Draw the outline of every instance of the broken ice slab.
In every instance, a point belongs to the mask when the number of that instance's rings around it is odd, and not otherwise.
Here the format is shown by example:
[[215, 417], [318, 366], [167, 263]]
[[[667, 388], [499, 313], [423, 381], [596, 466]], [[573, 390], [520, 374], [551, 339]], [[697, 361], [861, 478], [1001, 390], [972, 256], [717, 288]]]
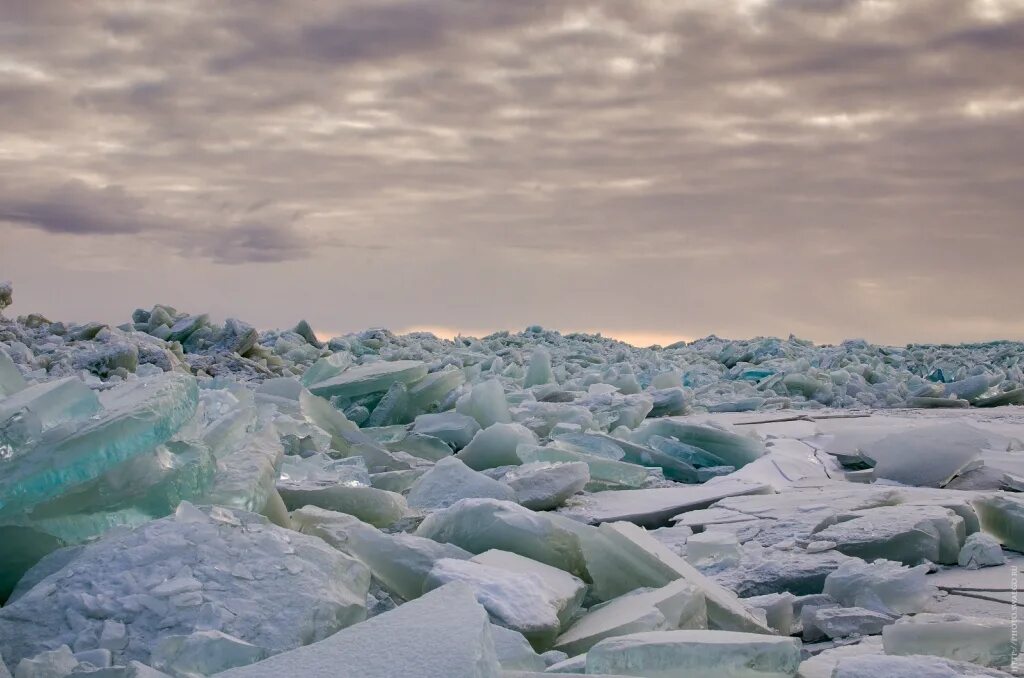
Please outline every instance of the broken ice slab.
[[508, 403], [501, 383], [496, 379], [489, 379], [473, 386], [469, 392], [460, 397], [456, 404], [456, 409], [459, 413], [470, 416], [478, 423], [481, 428], [486, 428], [496, 423], [508, 423], [512, 421]]
[[175, 676], [206, 676], [235, 667], [248, 665], [266, 658], [268, 654], [266, 650], [217, 630], [200, 630], [187, 635], [166, 635], [159, 640], [151, 656], [152, 666], [158, 670], [167, 672]]
[[482, 553], [491, 549], [509, 551], [566, 571], [584, 579], [588, 578], [576, 526], [560, 522], [551, 514], [537, 513], [511, 502], [489, 499], [464, 499], [447, 508], [433, 513], [426, 517], [416, 530], [415, 535], [444, 543], [452, 543], [472, 553]]
[[480, 429], [480, 427], [474, 418], [455, 412], [444, 412], [434, 414], [425, 414], [417, 416], [412, 429], [413, 433], [428, 435], [442, 440], [447, 443], [456, 451], [466, 447]]
[[494, 480], [483, 474], [473, 470], [457, 458], [447, 457], [437, 462], [432, 468], [413, 483], [407, 496], [409, 506], [424, 509], [438, 509], [447, 508], [459, 500], [467, 498], [490, 498], [509, 501], [516, 501], [516, 491], [507, 484]]
[[491, 632], [498, 660], [501, 666], [503, 678], [507, 678], [508, 672], [513, 671], [525, 671], [543, 674], [547, 666], [543, 657], [536, 652], [525, 637], [517, 631], [491, 623]]
[[733, 593], [706, 577], [647, 533], [644, 529], [630, 523], [603, 523], [596, 529], [583, 530], [579, 535], [595, 595], [598, 599], [606, 601], [629, 592], [638, 587], [658, 588], [681, 579], [696, 587], [706, 598], [708, 626], [712, 628], [771, 634], [772, 630], [750, 613]]
[[341, 412], [335, 408], [326, 400], [303, 390], [299, 397], [302, 414], [306, 419], [331, 435], [331, 446], [334, 451], [331, 455], [340, 457], [361, 456], [365, 459], [368, 469], [372, 472], [392, 470], [407, 470], [417, 465], [416, 460], [401, 452], [390, 452], [363, 432]]
[[942, 487], [958, 474], [977, 460], [981, 451], [989, 445], [986, 437], [978, 430], [965, 424], [956, 422], [918, 428], [897, 433], [863, 444], [860, 448], [861, 454], [874, 462], [874, 477], [897, 481], [906, 485], [926, 487]]
[[801, 615], [805, 641], [817, 640], [821, 637], [832, 639], [859, 636], [876, 635], [883, 632], [883, 628], [895, 621], [894, 617], [883, 613], [858, 607], [814, 606], [805, 606], [801, 611]]
[[0, 611], [0, 652], [11, 662], [63, 643], [78, 651], [109, 646], [109, 620], [119, 620], [127, 642], [114, 651], [115, 659], [147, 661], [160, 638], [169, 635], [188, 635], [198, 628], [214, 628], [274, 653], [320, 639], [365, 617], [370, 574], [365, 565], [327, 545], [322, 540], [270, 525], [261, 515], [220, 507], [198, 508], [184, 501], [173, 516], [152, 521], [132, 531], [117, 532], [80, 547], [65, 561], [51, 557], [39, 564], [47, 573], [38, 583]]
[[967, 537], [958, 557], [958, 564], [967, 569], [976, 569], [1002, 565], [1007, 561], [998, 541], [989, 534], [978, 532]]
[[352, 364], [352, 355], [344, 351], [339, 351], [319, 359], [305, 371], [300, 381], [303, 386], [308, 387], [312, 384], [318, 383], [334, 377], [340, 374]]
[[515, 491], [516, 501], [525, 507], [537, 511], [555, 509], [565, 503], [569, 498], [582, 491], [590, 480], [589, 466], [582, 462], [551, 463], [545, 462], [533, 462], [516, 467], [504, 474], [500, 480]]
[[462, 370], [449, 366], [444, 369], [430, 373], [418, 380], [409, 384], [407, 389], [408, 393], [410, 409], [415, 413], [426, 411], [436, 403], [443, 401], [446, 397], [465, 382], [465, 374]]
[[926, 655], [894, 656], [872, 654], [846, 657], [840, 657], [830, 678], [876, 678], [880, 676], [887, 678], [1007, 678], [1008, 674], [998, 670], [982, 667], [975, 664]]
[[371, 487], [347, 484], [330, 484], [318, 487], [300, 483], [278, 483], [278, 490], [283, 501], [288, 510], [293, 511], [306, 506], [312, 506], [353, 516], [376, 527], [386, 527], [400, 520], [410, 513], [406, 499], [400, 494]]
[[537, 435], [520, 423], [495, 423], [478, 432], [467, 446], [457, 453], [457, 457], [472, 469], [480, 471], [501, 466], [516, 465], [522, 463], [515, 451], [520, 444], [536, 445], [538, 441]]
[[454, 559], [469, 559], [471, 554], [459, 547], [404, 533], [385, 533], [353, 516], [324, 510], [311, 505], [292, 512], [291, 517], [294, 528], [301, 532], [322, 538], [329, 544], [365, 563], [377, 579], [390, 591], [405, 600], [417, 599], [423, 591], [426, 576], [437, 561], [443, 558]]
[[741, 550], [737, 537], [733, 533], [708, 531], [693, 535], [686, 541], [686, 560], [695, 566], [713, 566], [717, 565], [734, 566], [740, 562]]
[[20, 524], [32, 527], [58, 538], [68, 544], [81, 543], [117, 526], [135, 526], [150, 519], [171, 514], [182, 500], [192, 500], [210, 491], [217, 471], [216, 462], [207, 448], [199, 443], [172, 440], [148, 452], [131, 458], [94, 479], [76, 486], [74, 491], [34, 506], [29, 513], [12, 519]]
[[996, 538], [1007, 548], [1019, 552], [1024, 552], [1024, 500], [1014, 494], [1006, 493], [996, 493], [975, 498], [973, 504], [978, 514], [982, 529]]
[[[605, 434], [591, 433], [580, 433], [566, 433], [553, 436], [551, 446], [562, 449], [618, 461], [624, 459], [626, 454], [622, 446], [622, 442]], [[633, 458], [632, 463], [642, 463]]]
[[515, 571], [464, 560], [443, 559], [436, 562], [425, 580], [424, 590], [428, 591], [453, 582], [467, 583], [473, 590], [477, 600], [488, 612], [493, 623], [521, 632], [538, 651], [548, 650], [553, 645], [560, 628], [559, 612], [571, 602], [562, 593], [545, 585], [545, 580], [535, 573], [526, 571]]
[[900, 620], [895, 624], [886, 627], [882, 632], [885, 653], [891, 655], [934, 655], [981, 665], [995, 667], [1008, 666], [1021, 650], [1021, 641], [1010, 618], [974, 617], [951, 614], [917, 614]]
[[350, 398], [377, 392], [384, 392], [394, 383], [399, 382], [408, 384], [427, 376], [427, 365], [421, 361], [411, 360], [398, 360], [396, 361], [378, 361], [350, 367], [335, 376], [308, 385], [309, 390], [315, 395], [327, 398], [335, 397]]
[[[691, 464], [677, 457], [649, 446], [632, 443], [606, 434], [577, 434], [572, 437], [571, 446], [567, 447], [564, 437], [557, 439], [553, 444], [558, 447], [577, 448], [580, 452], [596, 453], [626, 462], [643, 466], [660, 468], [666, 478], [679, 482], [696, 483], [701, 481], [701, 472]], [[586, 449], [579, 449], [584, 447], [581, 438], [586, 440]]]
[[30, 417], [39, 423], [41, 432], [69, 422], [81, 422], [95, 415], [101, 408], [100, 402], [95, 393], [76, 377], [70, 377], [36, 384], [25, 388], [12, 395], [0, 399], [0, 443], [4, 442], [4, 431], [8, 428], [8, 424], [14, 416]]
[[0, 515], [13, 513], [64, 493], [76, 485], [96, 477], [114, 466], [167, 440], [194, 413], [198, 398], [197, 381], [190, 375], [171, 372], [130, 382], [105, 392], [101, 398], [103, 410], [85, 425], [68, 430], [63, 425], [56, 428], [27, 453], [0, 461]]
[[384, 447], [393, 452], [401, 452], [420, 459], [435, 462], [452, 455], [453, 451], [450, 445], [436, 437], [414, 433], [409, 433], [400, 439], [383, 443]]
[[530, 359], [529, 365], [524, 382], [524, 388], [528, 388], [532, 386], [554, 382], [555, 380], [552, 367], [551, 353], [545, 348], [541, 346], [537, 346], [534, 350]]
[[935, 585], [927, 580], [928, 565], [921, 565], [910, 568], [891, 561], [879, 559], [870, 564], [857, 560], [847, 561], [826, 577], [823, 592], [841, 605], [849, 607], [861, 607], [891, 615], [911, 614], [928, 610], [934, 603], [938, 592]]
[[529, 444], [520, 444], [516, 449], [516, 454], [521, 463], [542, 462], [584, 462], [588, 467], [592, 484], [602, 483], [612, 487], [642, 487], [650, 475], [645, 467], [624, 462], [549, 446], [541, 446]]
[[390, 611], [339, 632], [317, 643], [272, 657], [261, 662], [217, 674], [218, 678], [280, 678], [284, 676], [301, 676], [305, 678], [390, 678], [394, 676], [414, 676], [456, 678], [499, 678], [501, 674], [487, 612], [475, 599], [472, 588], [460, 583], [455, 583], [440, 588]]
[[371, 486], [375, 488], [392, 492], [405, 493], [419, 477], [429, 470], [427, 467], [407, 470], [393, 471], [371, 474], [370, 479]]
[[634, 431], [631, 437], [633, 442], [645, 444], [653, 436], [675, 439], [680, 442], [703, 450], [723, 460], [725, 464], [733, 466], [738, 469], [760, 457], [766, 452], [765, 445], [755, 438], [740, 435], [716, 427], [684, 422], [673, 419], [647, 420]]
[[271, 497], [276, 497], [276, 483], [284, 453], [283, 447], [275, 428], [269, 424], [262, 429], [247, 435], [236, 450], [218, 460], [216, 472], [211, 489], [200, 501], [260, 513], [265, 512]]
[[794, 604], [795, 596], [787, 591], [742, 598], [742, 604], [755, 611], [760, 609], [764, 614], [767, 625], [781, 635], [786, 636], [793, 634], [794, 618]]
[[582, 580], [562, 570], [508, 551], [493, 549], [471, 557], [470, 560], [476, 563], [514, 572], [534, 575], [540, 579], [545, 587], [554, 593], [557, 604], [557, 614], [560, 624], [566, 625], [578, 611], [583, 601], [587, 588]]
[[607, 673], [656, 678], [668, 678], [685, 675], [715, 676], [719, 678], [780, 678], [786, 676], [795, 676], [801, 660], [799, 641], [793, 638], [736, 632], [700, 630], [676, 630], [639, 633], [604, 639], [587, 652], [586, 673]]
[[915, 565], [925, 562], [956, 564], [965, 537], [964, 520], [951, 510], [937, 506], [921, 506], [901, 505], [892, 507], [881, 507], [841, 514], [837, 518], [838, 522], [813, 533], [812, 539], [835, 542], [840, 552], [870, 561], [881, 558], [900, 562], [906, 565]]
[[724, 480], [697, 486], [685, 486], [631, 490], [614, 490], [579, 496], [571, 500], [567, 506], [559, 510], [562, 514], [589, 524], [617, 521], [629, 521], [645, 527], [661, 527], [685, 511], [705, 508], [727, 497], [771, 492], [767, 486], [741, 481]]
[[8, 354], [4, 349], [0, 348], [0, 397], [5, 397], [10, 396], [23, 389], [27, 386], [26, 380]]
[[704, 595], [694, 586], [683, 580], [678, 580], [658, 589], [640, 589], [591, 608], [557, 638], [554, 648], [573, 656], [587, 652], [593, 645], [606, 638], [641, 632], [686, 629], [703, 629], [707, 627], [707, 615]]

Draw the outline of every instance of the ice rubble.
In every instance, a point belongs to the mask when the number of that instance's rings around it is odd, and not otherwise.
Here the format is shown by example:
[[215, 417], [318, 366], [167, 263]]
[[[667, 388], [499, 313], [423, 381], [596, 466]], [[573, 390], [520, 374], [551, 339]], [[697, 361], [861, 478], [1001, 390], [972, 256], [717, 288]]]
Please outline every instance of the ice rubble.
[[[157, 304], [120, 326], [52, 322], [37, 314], [0, 320], [0, 600], [0, 655], [16, 675], [198, 676], [335, 675], [512, 676], [556, 672], [670, 675], [682, 666], [718, 675], [898, 675], [916, 661], [921, 675], [995, 675], [1019, 649], [1009, 634], [1008, 550], [1024, 551], [1024, 447], [1024, 345], [1007, 342], [958, 346], [880, 347], [857, 341], [821, 347], [794, 338], [727, 341], [716, 337], [664, 347], [637, 348], [602, 337], [539, 329], [452, 340], [376, 329], [323, 341], [304, 320], [289, 330], [262, 332], [234, 318], [222, 322]], [[0, 308], [11, 304], [11, 289], [0, 285]]]

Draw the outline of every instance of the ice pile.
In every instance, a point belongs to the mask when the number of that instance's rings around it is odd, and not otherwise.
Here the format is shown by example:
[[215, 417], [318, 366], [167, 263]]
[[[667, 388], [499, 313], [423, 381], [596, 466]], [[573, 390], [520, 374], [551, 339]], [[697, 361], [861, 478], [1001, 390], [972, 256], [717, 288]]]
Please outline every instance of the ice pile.
[[[1024, 548], [1024, 443], [1024, 345], [1005, 342], [964, 346], [879, 347], [861, 341], [821, 347], [796, 339], [706, 340], [640, 349], [602, 337], [529, 329], [453, 341], [374, 330], [323, 341], [304, 320], [288, 331], [261, 332], [235, 318], [222, 322], [157, 304], [121, 326], [55, 323], [36, 314], [0, 322], [0, 660], [17, 678], [69, 676], [498, 676], [554, 674], [657, 676], [818, 676], [903, 675], [918, 665], [937, 675], [1005, 675], [1021, 648], [1010, 624], [1013, 580]], [[12, 304], [12, 287], [0, 284], [0, 311]]]

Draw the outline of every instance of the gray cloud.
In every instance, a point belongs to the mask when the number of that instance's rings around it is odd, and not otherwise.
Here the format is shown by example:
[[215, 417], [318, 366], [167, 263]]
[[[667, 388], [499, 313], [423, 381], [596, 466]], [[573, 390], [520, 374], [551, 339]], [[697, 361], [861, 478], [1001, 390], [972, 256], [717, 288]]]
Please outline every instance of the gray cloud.
[[[1015, 261], [1023, 257], [1024, 168], [1024, 6], [1014, 0], [699, 0], [620, 3], [466, 0], [214, 4], [177, 0], [143, 8], [129, 3], [11, 2], [0, 32], [0, 228], [94, 238], [115, 248], [133, 242], [165, 248], [212, 278], [225, 263], [237, 274], [301, 260], [313, 286], [329, 289], [338, 270], [380, 277], [372, 301], [353, 301], [346, 323], [400, 325], [426, 305], [408, 306], [408, 290], [380, 282], [419, 275], [419, 288], [446, 292], [447, 325], [522, 325], [550, 312], [570, 328], [633, 323], [651, 331], [763, 333], [791, 329], [834, 341], [852, 333], [896, 340], [949, 331], [947, 339], [1019, 332], [1024, 300], [1008, 291], [1024, 282]], [[469, 284], [455, 272], [476, 256], [502, 262], [482, 269], [493, 285]], [[526, 277], [543, 286], [530, 303], [509, 290]], [[48, 244], [18, 257], [46, 259]], [[670, 315], [654, 299], [675, 294]], [[631, 308], [628, 322], [605, 311]], [[480, 310], [503, 298], [498, 310]]]

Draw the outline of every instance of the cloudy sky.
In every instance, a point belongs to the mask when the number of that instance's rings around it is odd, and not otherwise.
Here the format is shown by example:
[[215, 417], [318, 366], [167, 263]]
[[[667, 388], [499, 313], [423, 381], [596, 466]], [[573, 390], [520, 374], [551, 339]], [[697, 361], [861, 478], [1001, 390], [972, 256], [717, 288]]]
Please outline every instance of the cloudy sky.
[[160, 302], [274, 328], [306, 318], [324, 335], [377, 326], [480, 332], [536, 324], [566, 330], [592, 330], [646, 344], [715, 334], [734, 337], [799, 334], [822, 342], [857, 336], [883, 342], [1024, 337], [1024, 0], [367, 0], [363, 2], [6, 0], [0, 3], [0, 278], [14, 279], [16, 313], [42, 312], [55, 319], [125, 322], [133, 308]]

